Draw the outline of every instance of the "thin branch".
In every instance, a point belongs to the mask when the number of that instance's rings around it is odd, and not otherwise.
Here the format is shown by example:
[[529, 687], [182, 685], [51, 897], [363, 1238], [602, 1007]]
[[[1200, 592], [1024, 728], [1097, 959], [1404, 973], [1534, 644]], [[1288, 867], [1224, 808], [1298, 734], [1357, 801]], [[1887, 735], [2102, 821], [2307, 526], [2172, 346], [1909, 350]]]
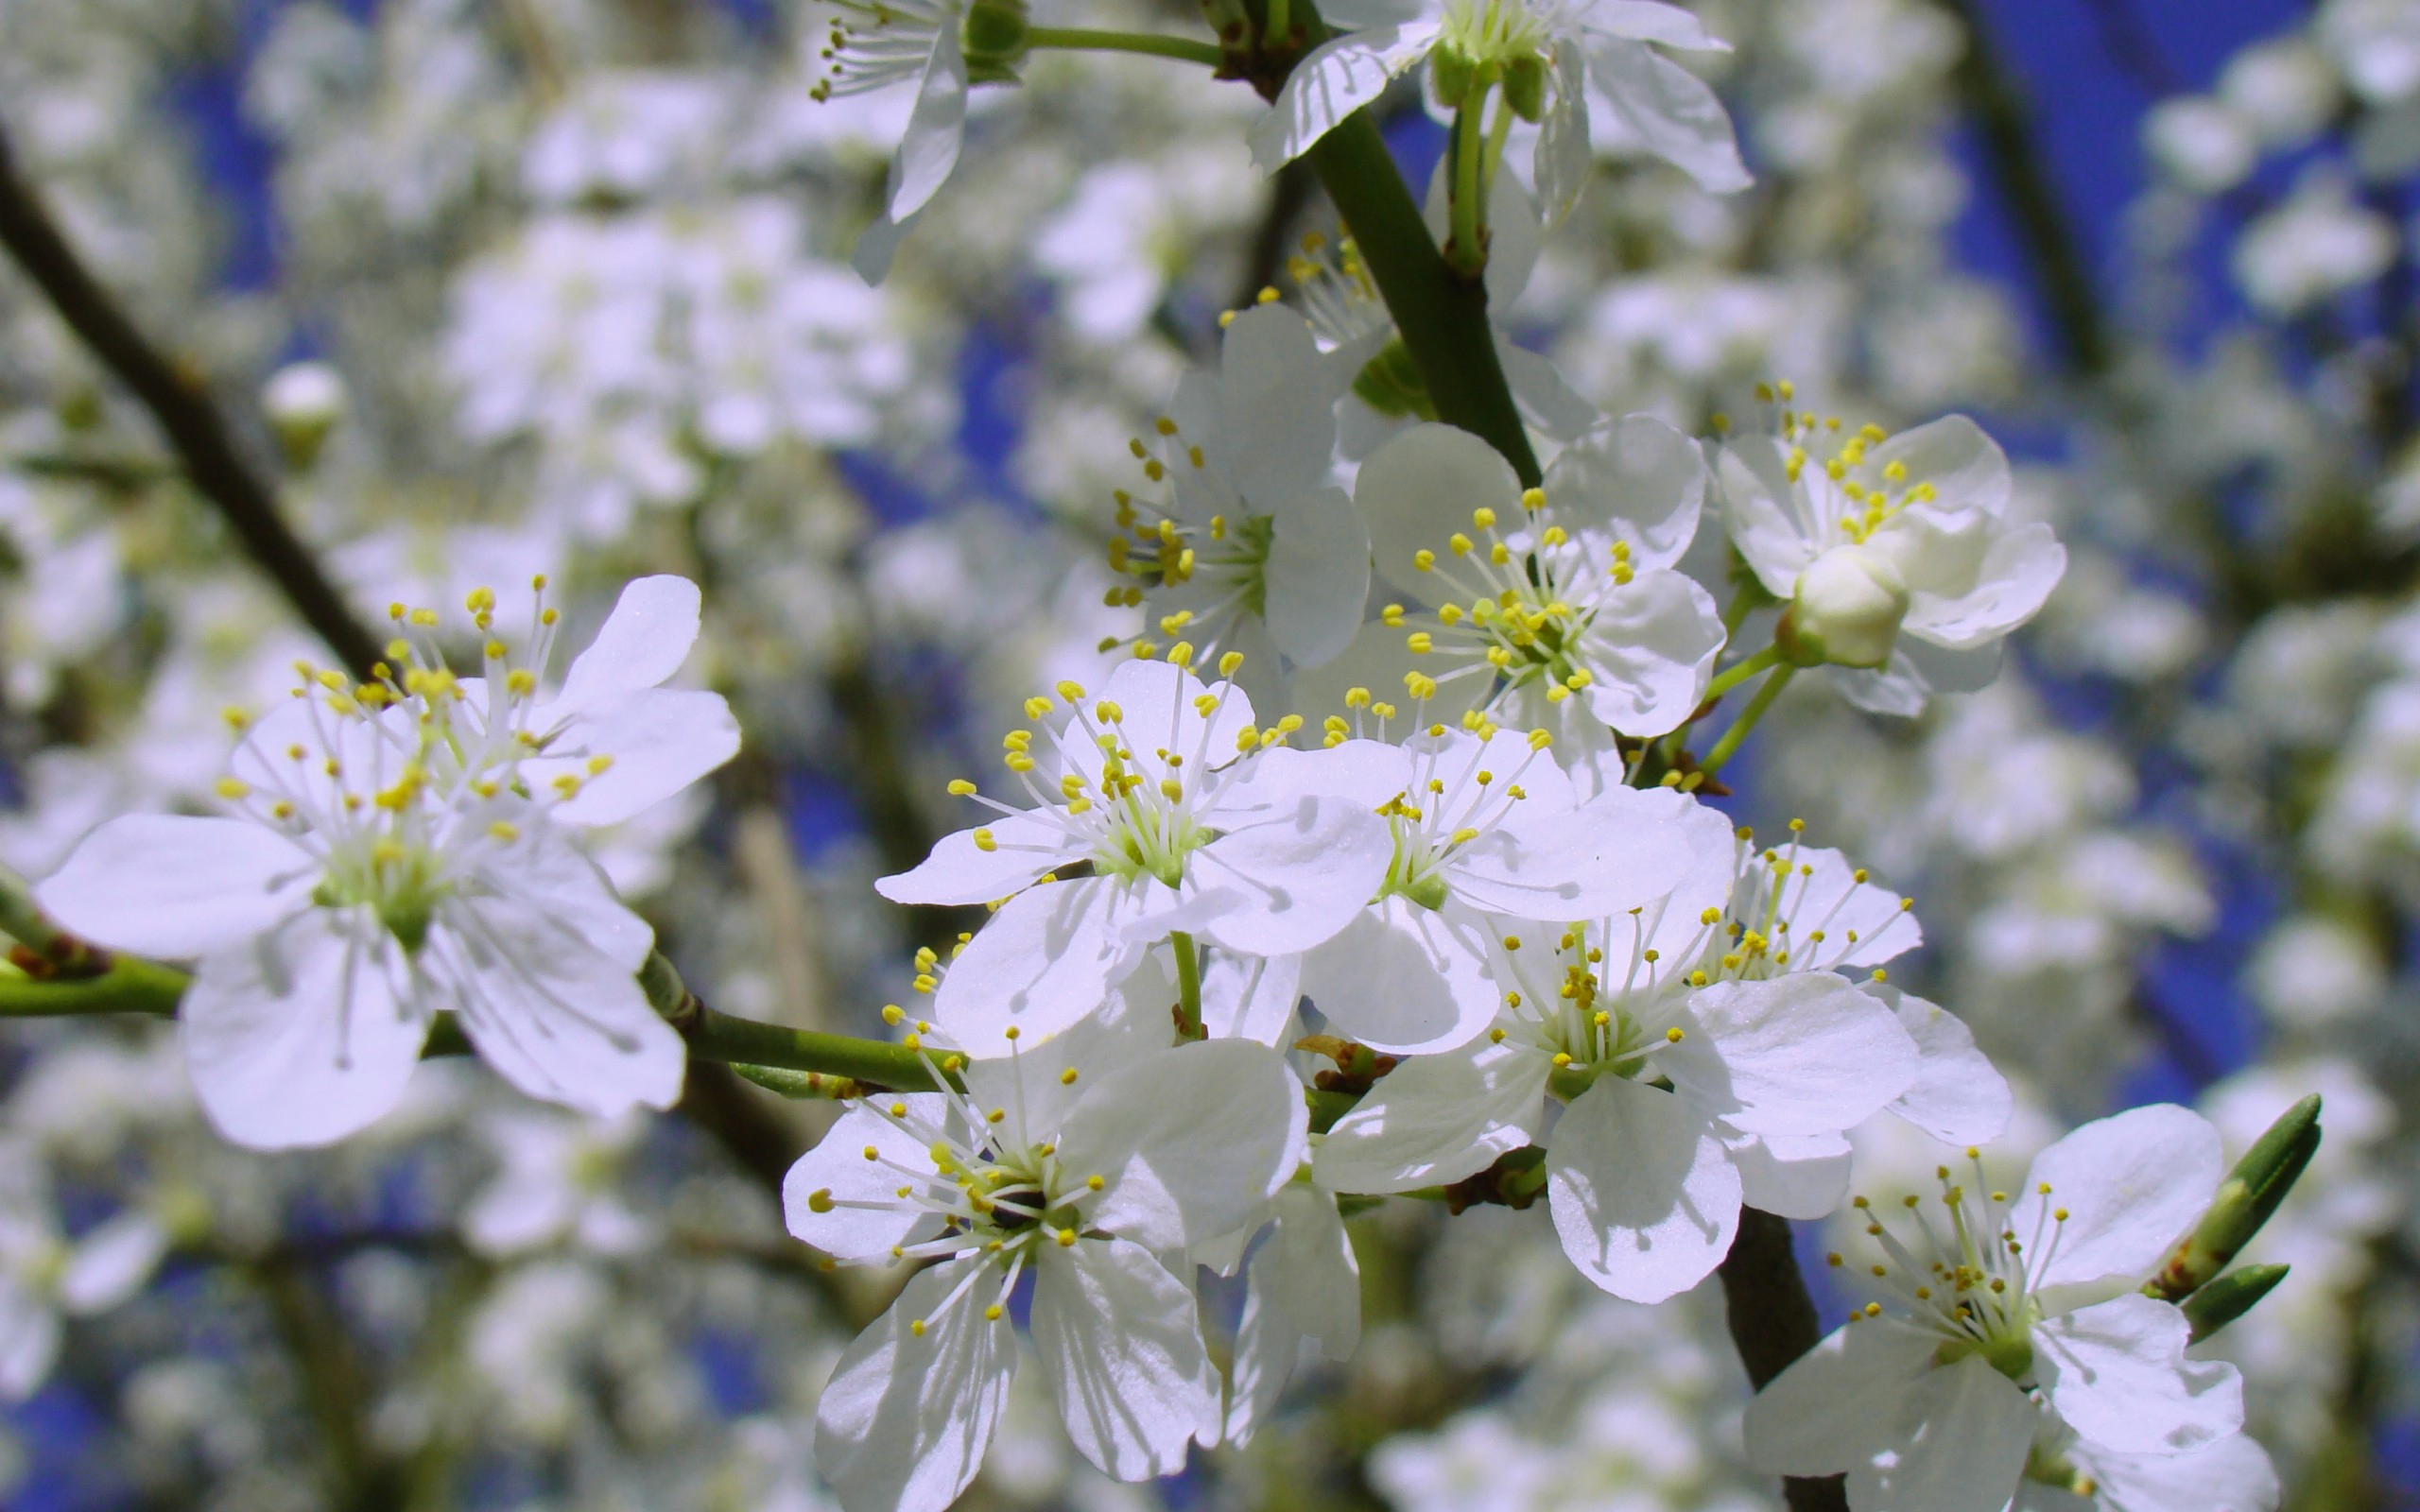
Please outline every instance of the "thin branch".
[[2079, 377], [2095, 380], [2107, 372], [2112, 357], [2106, 322], [2085, 257], [2034, 140], [2031, 111], [2017, 79], [2000, 57], [1977, 0], [1938, 0], [1965, 30], [1965, 46], [1954, 76], [1959, 93], [1979, 136], [1986, 160], [2039, 277], [2042, 292], [2066, 366]]
[[364, 676], [379, 658], [378, 641], [349, 609], [312, 554], [280, 516], [272, 490], [240, 455], [224, 418], [199, 375], [154, 348], [80, 260], [25, 178], [4, 129], [0, 129], [0, 243], [90, 351], [128, 387], [155, 418], [194, 488], [209, 500], [300, 616], [354, 673]]

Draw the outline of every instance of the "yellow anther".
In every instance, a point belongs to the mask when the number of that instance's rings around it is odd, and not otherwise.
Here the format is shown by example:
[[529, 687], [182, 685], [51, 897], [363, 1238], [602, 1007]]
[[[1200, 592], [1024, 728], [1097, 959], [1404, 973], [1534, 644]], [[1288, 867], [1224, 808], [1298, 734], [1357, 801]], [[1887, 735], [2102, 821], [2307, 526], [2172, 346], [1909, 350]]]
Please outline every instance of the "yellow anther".
[[498, 820], [491, 824], [489, 832], [493, 838], [501, 842], [509, 844], [518, 840], [520, 832], [517, 827], [507, 821]]
[[238, 801], [249, 796], [251, 790], [249, 784], [232, 776], [227, 776], [219, 779], [216, 784], [216, 790], [219, 797], [230, 801]]

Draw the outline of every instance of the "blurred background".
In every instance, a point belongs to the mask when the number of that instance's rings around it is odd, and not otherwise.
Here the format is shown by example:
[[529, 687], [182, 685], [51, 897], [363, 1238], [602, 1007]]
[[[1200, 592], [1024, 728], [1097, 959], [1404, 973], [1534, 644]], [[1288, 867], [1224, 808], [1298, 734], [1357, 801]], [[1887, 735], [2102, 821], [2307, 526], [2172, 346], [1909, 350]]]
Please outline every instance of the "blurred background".
[[[1900, 979], [1965, 1017], [2020, 1091], [2010, 1168], [2071, 1124], [2148, 1100], [2197, 1105], [2240, 1147], [2304, 1092], [2326, 1096], [2326, 1146], [2253, 1257], [2293, 1263], [2285, 1287], [2222, 1340], [2298, 1512], [2420, 1505], [2420, 1236], [2411, 1203], [2420, 1087], [2420, 0], [1695, 0], [1735, 53], [1700, 63], [1733, 110], [1756, 187], [1717, 198], [1599, 129], [1597, 178], [1508, 317], [1596, 404], [1703, 430], [1771, 377], [1850, 425], [1975, 413], [2018, 460], [2023, 508], [2069, 543], [2068, 577], [1991, 690], [1885, 719], [1803, 686], [1775, 710], [1720, 802], [1752, 824], [1794, 816], [1917, 900], [1927, 945]], [[1297, 249], [1337, 223], [1308, 178], [1259, 179], [1241, 142], [1253, 95], [1161, 60], [1035, 56], [1020, 87], [977, 91], [964, 162], [877, 289], [847, 266], [908, 108], [900, 93], [813, 101], [830, 11], [781, 0], [0, 0], [0, 120], [19, 174], [118, 306], [233, 426], [239, 454], [353, 604], [441, 603], [553, 573], [579, 644], [629, 576], [680, 571], [705, 586], [708, 631], [688, 675], [732, 698], [748, 747], [712, 784], [614, 832], [602, 859], [706, 1000], [734, 1013], [865, 1034], [908, 988], [910, 952], [962, 926], [881, 904], [869, 881], [918, 860], [1028, 692], [1098, 668], [1135, 611], [1104, 605], [1113, 492], [1181, 372], [1215, 356], [1219, 313], [1313, 277]], [[425, 1067], [406, 1110], [335, 1152], [262, 1158], [220, 1145], [197, 1113], [163, 1025], [12, 1022], [0, 1066], [0, 1486], [32, 1509], [824, 1508], [809, 1454], [815, 1392], [884, 1283], [821, 1272], [782, 1231], [771, 1189], [829, 1115], [699, 1067], [677, 1116], [600, 1126], [517, 1100], [473, 1064]], [[1741, 1509], [1774, 1504], [1737, 1455], [1742, 1381], [1710, 1294], [1650, 1312], [1596, 1294], [1565, 1265], [1541, 1213], [1391, 1204], [1356, 1224], [1369, 1320], [1357, 1362], [1303, 1380], [1270, 1430], [1160, 1486], [1112, 1486], [1074, 1456], [1029, 1371], [970, 1504], [987, 1508]], [[14, 266], [0, 266], [0, 862], [39, 877], [106, 816], [203, 803], [227, 747], [220, 709], [276, 697], [315, 643], [152, 423]], [[1191, 32], [1199, 14], [1141, 0], [1044, 0], [1038, 21]], [[1444, 136], [1409, 89], [1385, 115], [1399, 163], [1424, 182]], [[1927, 1175], [1935, 1156], [1879, 1130], [1863, 1152], [1870, 1187]]]

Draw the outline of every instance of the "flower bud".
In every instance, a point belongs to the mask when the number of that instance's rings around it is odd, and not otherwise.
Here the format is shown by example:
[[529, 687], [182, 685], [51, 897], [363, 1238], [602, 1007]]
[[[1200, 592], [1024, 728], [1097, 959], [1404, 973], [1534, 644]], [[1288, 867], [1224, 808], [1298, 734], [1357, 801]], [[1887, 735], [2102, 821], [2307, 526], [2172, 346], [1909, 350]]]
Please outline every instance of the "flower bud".
[[2245, 1314], [2286, 1278], [2290, 1267], [2284, 1264], [2248, 1264], [2208, 1282], [2182, 1306], [2190, 1328], [2189, 1344], [2199, 1344]]
[[1878, 667], [1887, 661], [1911, 596], [1896, 565], [1879, 551], [1854, 542], [1827, 550], [1798, 576], [1792, 605], [1779, 632], [1785, 651], [1799, 666], [1828, 662], [1856, 667]]
[[2314, 1093], [2300, 1101], [2279, 1117], [2242, 1158], [2221, 1185], [2208, 1211], [2144, 1291], [2152, 1296], [2177, 1302], [2211, 1282], [2256, 1234], [2296, 1183], [2320, 1144], [2321, 1098]]
[[322, 362], [307, 361], [285, 366], [270, 377], [262, 390], [262, 406], [288, 467], [303, 472], [313, 465], [329, 435], [349, 411], [349, 394], [343, 378], [334, 368]]

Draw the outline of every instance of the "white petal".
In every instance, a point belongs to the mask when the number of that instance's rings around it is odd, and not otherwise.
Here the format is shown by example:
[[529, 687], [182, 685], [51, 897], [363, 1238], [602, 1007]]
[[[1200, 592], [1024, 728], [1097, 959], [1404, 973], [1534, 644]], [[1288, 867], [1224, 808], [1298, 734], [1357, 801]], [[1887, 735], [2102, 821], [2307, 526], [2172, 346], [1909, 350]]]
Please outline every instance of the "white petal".
[[1709, 1120], [1678, 1096], [1615, 1076], [1603, 1076], [1566, 1109], [1549, 1135], [1548, 1187], [1553, 1222], [1566, 1253], [1584, 1277], [1605, 1290], [1631, 1301], [1656, 1302], [1698, 1285], [1726, 1255], [1738, 1225], [1741, 1181]]
[[1813, 560], [1820, 543], [1819, 525], [1802, 508], [1779, 441], [1769, 436], [1753, 436], [1731, 441], [1722, 448], [1718, 464], [1724, 525], [1731, 539], [1767, 591], [1784, 601], [1793, 596], [1797, 576]]
[[[1796, 850], [1796, 868], [1787, 876], [1779, 917], [1791, 920], [1791, 950], [1795, 970], [1838, 970], [1882, 965], [1922, 943], [1920, 923], [1903, 896], [1872, 881], [1858, 881], [1858, 871], [1841, 851], [1824, 848], [1802, 847]], [[1774, 873], [1759, 867], [1741, 884], [1742, 889], [1770, 887]], [[1819, 943], [1810, 938], [1818, 929], [1827, 936]]]
[[1626, 734], [1651, 738], [1681, 727], [1702, 703], [1725, 637], [1713, 596], [1692, 579], [1677, 571], [1648, 569], [1613, 593], [1589, 622], [1577, 657], [1595, 679], [1584, 693], [1590, 716]]
[[1359, 913], [1382, 883], [1393, 851], [1392, 834], [1375, 814], [1346, 799], [1305, 798], [1236, 828], [1185, 859], [1187, 890], [1232, 892], [1230, 903], [1201, 926], [1218, 944], [1240, 953], [1268, 955], [1299, 954], [1331, 938]]
[[56, 1363], [63, 1332], [60, 1314], [12, 1280], [0, 1279], [0, 1400], [22, 1401], [42, 1386]]
[[1877, 1461], [1850, 1467], [1849, 1492], [1852, 1506], [1945, 1512], [2002, 1512], [2015, 1490], [2041, 1423], [2042, 1414], [2032, 1400], [1979, 1356], [1971, 1356], [1927, 1375], [1920, 1389], [1903, 1399], [1895, 1464]]
[[1239, 954], [1197, 943], [1201, 955], [1201, 1022], [1211, 1038], [1241, 1038], [1274, 1046], [1292, 1025], [1300, 994], [1301, 955], [1268, 957]]
[[886, 194], [886, 214], [894, 224], [922, 210], [950, 175], [960, 151], [969, 82], [959, 26], [952, 21], [937, 27], [934, 51], [920, 80], [917, 95], [903, 139], [892, 161]]
[[526, 804], [501, 803], [493, 811], [508, 817], [519, 831], [515, 840], [486, 851], [476, 872], [480, 889], [515, 897], [573, 930], [591, 946], [633, 974], [649, 955], [653, 942], [652, 927], [622, 902], [596, 865], [541, 815], [531, 816]]
[[1670, 805], [1627, 788], [1611, 790], [1582, 806], [1559, 812], [1516, 802], [1502, 825], [1458, 849], [1445, 870], [1454, 896], [1477, 909], [1515, 918], [1547, 920], [1601, 919], [1625, 914], [1668, 893], [1692, 862], [1690, 832]]
[[1032, 1335], [1070, 1438], [1085, 1458], [1115, 1478], [1132, 1482], [1182, 1469], [1189, 1442], [1216, 1445], [1222, 1426], [1221, 1383], [1200, 1336], [1194, 1292], [1142, 1247], [1123, 1240], [1087, 1241], [1042, 1255], [1032, 1311]]
[[1742, 1425], [1748, 1463], [1761, 1473], [1812, 1477], [1841, 1473], [1868, 1459], [1888, 1442], [1904, 1399], [1927, 1376], [1939, 1340], [1888, 1319], [1863, 1320], [1833, 1332], [1789, 1366], [1748, 1403]]
[[[1518, 345], [1499, 330], [1495, 339], [1499, 361], [1514, 402], [1526, 424], [1551, 438], [1567, 442], [1586, 433], [1602, 420], [1600, 411], [1574, 388], [1551, 359]], [[1512, 181], [1508, 174], [1502, 181]]]
[[1396, 1054], [1430, 1053], [1463, 1044], [1483, 1031], [1495, 1017], [1499, 1000], [1487, 970], [1490, 931], [1478, 916], [1449, 903], [1445, 910], [1429, 910], [1395, 895], [1358, 912], [1335, 937], [1305, 955], [1301, 989], [1339, 1031], [1374, 1049]]
[[82, 841], [58, 872], [35, 888], [36, 901], [54, 920], [73, 934], [112, 949], [164, 958], [193, 957], [260, 934], [305, 905], [320, 870], [308, 854], [262, 825], [240, 819], [132, 814], [109, 820]]
[[[2037, 1155], [2010, 1222], [2019, 1235], [2045, 1234], [2031, 1246], [2037, 1257], [2048, 1252], [2035, 1280], [2038, 1286], [2076, 1286], [2113, 1278], [2132, 1281], [2148, 1278], [2209, 1207], [2224, 1167], [2220, 1134], [2206, 1119], [2184, 1108], [2164, 1104], [2139, 1108], [2084, 1125]], [[2064, 1223], [2049, 1220], [2052, 1209], [2068, 1212]], [[2046, 1182], [2051, 1189], [2047, 1197], [2037, 1190]]]
[[[579, 780], [575, 795], [551, 806], [550, 814], [561, 822], [595, 826], [620, 822], [678, 793], [728, 762], [740, 749], [740, 730], [723, 696], [708, 691], [645, 688], [603, 698], [570, 719], [548, 743], [548, 756], [526, 763], [523, 769], [534, 790], [544, 791], [566, 774]], [[602, 756], [612, 763], [601, 773], [593, 769], [594, 759]]]
[[1254, 164], [1270, 174], [1304, 152], [1354, 112], [1374, 101], [1396, 77], [1417, 64], [1434, 45], [1439, 27], [1432, 22], [1374, 27], [1342, 35], [1321, 45], [1297, 63], [1269, 109], [1254, 120], [1247, 134]]
[[686, 1050], [678, 1034], [654, 1010], [628, 967], [598, 952], [565, 924], [517, 900], [488, 896], [441, 905], [422, 957], [426, 977], [450, 990], [465, 1033], [490, 1066], [526, 1094], [602, 1117], [614, 1117], [637, 1106], [668, 1108], [681, 1093]]
[[326, 1144], [366, 1127], [392, 1108], [413, 1070], [427, 1031], [428, 1016], [396, 989], [406, 969], [397, 946], [372, 919], [316, 909], [284, 926], [203, 958], [180, 1007], [180, 1025], [187, 1066], [203, 1107], [219, 1131], [233, 1143], [257, 1149]]
[[1905, 464], [1910, 483], [1931, 483], [1936, 496], [1928, 507], [1947, 511], [1979, 510], [1994, 515], [2004, 514], [2013, 493], [2013, 477], [2004, 452], [1981, 427], [1964, 415], [1950, 415], [1885, 439], [1869, 454], [1867, 465], [1877, 472], [1894, 463]]
[[1703, 454], [1696, 441], [1651, 416], [1634, 415], [1604, 424], [1563, 451], [1547, 472], [1544, 488], [1559, 518], [1574, 528], [1627, 543], [1634, 569], [1671, 567], [1681, 560], [1696, 535], [1709, 480]]
[[2120, 1453], [2167, 1453], [2197, 1449], [2240, 1430], [2243, 1420], [2242, 1382], [2235, 1366], [2222, 1361], [2191, 1361], [2185, 1354], [2190, 1330], [2180, 1308], [2147, 1297], [2130, 1294], [2035, 1326], [2035, 1374], [2059, 1415], [2085, 1441]]
[[887, 215], [877, 216], [862, 230], [852, 252], [851, 266], [868, 286], [879, 286], [886, 279], [898, 249], [923, 214], [919, 213], [896, 220]]
[[2072, 1454], [2097, 1482], [2103, 1504], [2122, 1512], [2274, 1512], [2280, 1502], [2279, 1479], [2265, 1451], [2249, 1436], [2238, 1434], [2187, 1452], [2136, 1455], [2094, 1452], [2083, 1446]]
[[[927, 1269], [913, 1278], [887, 1314], [856, 1337], [841, 1358], [817, 1406], [816, 1465], [843, 1505], [855, 1512], [942, 1512], [973, 1480], [1005, 1407], [1017, 1359], [1012, 1326], [1005, 1316], [989, 1321], [983, 1316], [989, 1295], [963, 1297], [917, 1336], [909, 1325], [925, 1319], [971, 1270], [986, 1266], [982, 1259], [969, 1259]], [[977, 1293], [989, 1292], [978, 1278]]]
[[1018, 895], [993, 916], [954, 961], [935, 995], [933, 1016], [957, 1042], [989, 1055], [1010, 1025], [1036, 1038], [1056, 1033], [1099, 1008], [1111, 983], [1127, 969], [1134, 954], [1121, 938], [1112, 916], [1115, 889], [1110, 882], [1095, 878], [1041, 885]]
[[700, 634], [701, 594], [694, 583], [678, 576], [661, 575], [633, 580], [623, 588], [614, 608], [590, 645], [571, 663], [559, 697], [539, 713], [541, 724], [548, 727], [571, 713], [618, 695], [661, 684], [680, 669]]
[[1853, 1153], [1846, 1138], [1836, 1134], [1797, 1137], [1730, 1136], [1724, 1141], [1742, 1179], [1742, 1201], [1747, 1205], [1792, 1220], [1814, 1221], [1830, 1217], [1847, 1194]]
[[1588, 29], [1616, 37], [1689, 50], [1731, 51], [1729, 43], [1706, 31], [1697, 17], [1680, 7], [1652, 0], [1597, 0], [1582, 16], [1582, 25]]
[[1655, 1063], [1681, 1094], [1744, 1133], [1798, 1137], [1839, 1132], [1854, 1126], [1906, 1091], [1915, 1078], [1920, 1061], [1916, 1045], [1891, 1010], [1842, 977], [1827, 972], [1797, 972], [1763, 981], [1721, 981], [1690, 994], [1682, 1040], [1657, 1055]]
[[[1118, 986], [1106, 1005], [1045, 1039], [1023, 1035], [1013, 1043], [994, 1043], [962, 1068], [968, 1096], [978, 1108], [1015, 1114], [1012, 1137], [1028, 1144], [1055, 1141], [1069, 1112], [1099, 1081], [1126, 1068], [1150, 1060], [1169, 1050], [1176, 992], [1163, 951], [1149, 952]], [[1064, 1079], [1070, 1070], [1079, 1073], [1074, 1081]]]
[[1253, 1254], [1248, 1276], [1245, 1306], [1236, 1335], [1224, 1439], [1240, 1448], [1272, 1411], [1306, 1346], [1340, 1363], [1350, 1359], [1357, 1346], [1360, 1317], [1358, 1264], [1330, 1195], [1291, 1184], [1277, 1198], [1275, 1220], [1267, 1239]]
[[1300, 1083], [1278, 1051], [1245, 1040], [1201, 1040], [1167, 1050], [1100, 1079], [1078, 1099], [1059, 1132], [1058, 1160], [1078, 1178], [1102, 1176], [1107, 1185], [1082, 1210], [1088, 1226], [1162, 1251], [1205, 1243], [1236, 1229], [1285, 1185], [1306, 1156], [1306, 1109]]
[[2039, 523], [2009, 530], [1989, 520], [1952, 532], [1929, 515], [1910, 513], [1874, 538], [1897, 565], [1912, 594], [1902, 629], [1928, 643], [1951, 650], [1974, 650], [1998, 639], [2033, 619], [2063, 576], [2067, 556], [2048, 524]]
[[1551, 1063], [1542, 1051], [1510, 1041], [1491, 1044], [1481, 1038], [1456, 1050], [1410, 1057], [1383, 1078], [1325, 1135], [1314, 1159], [1314, 1174], [1322, 1185], [1335, 1192], [1381, 1194], [1457, 1181], [1486, 1168], [1500, 1155], [1533, 1142]]
[[1745, 188], [1754, 181], [1741, 162], [1729, 116], [1712, 90], [1699, 77], [1639, 43], [1595, 36], [1587, 47], [1591, 83], [1642, 147], [1689, 174], [1708, 193], [1729, 193]]
[[1585, 92], [1586, 60], [1579, 47], [1569, 39], [1558, 39], [1549, 57], [1555, 77], [1533, 150], [1532, 174], [1547, 224], [1559, 226], [1573, 208], [1585, 186], [1594, 164]]
[[1264, 568], [1265, 616], [1274, 644], [1297, 666], [1320, 666], [1340, 655], [1360, 627], [1368, 596], [1370, 544], [1368, 533], [1348, 493], [1331, 486], [1284, 500], [1271, 510], [1272, 536]]
[[[896, 1194], [912, 1179], [894, 1167], [925, 1174], [934, 1171], [925, 1142], [862, 1105], [845, 1113], [790, 1169], [783, 1181], [783, 1203], [787, 1231], [803, 1242], [844, 1262], [887, 1259], [894, 1246], [909, 1246], [939, 1231], [941, 1219]], [[908, 1104], [908, 1118], [930, 1126], [942, 1126], [948, 1113], [945, 1098], [929, 1092], [890, 1099]], [[829, 1211], [816, 1211], [818, 1194], [831, 1200]], [[879, 1160], [865, 1159], [867, 1148], [876, 1150]], [[932, 1190], [919, 1183], [917, 1195]]]
[[[1004, 815], [984, 825], [945, 835], [936, 843], [926, 859], [909, 871], [878, 878], [874, 889], [885, 899], [903, 904], [960, 905], [990, 902], [1020, 893], [1057, 868], [1086, 853], [1054, 815], [1030, 814]], [[988, 850], [977, 836], [991, 840]]]
[[1443, 592], [1433, 576], [1413, 570], [1413, 553], [1422, 548], [1442, 552], [1453, 532], [1470, 530], [1472, 510], [1484, 505], [1512, 518], [1522, 490], [1512, 469], [1491, 445], [1467, 432], [1443, 424], [1425, 423], [1410, 427], [1383, 445], [1360, 466], [1354, 495], [1378, 550], [1374, 565], [1381, 578], [1425, 603]]
[[1309, 325], [1301, 315], [1281, 304], [1250, 307], [1229, 322], [1223, 334], [1218, 401], [1220, 427], [1219, 461], [1256, 513], [1275, 513], [1279, 505], [1322, 486], [1328, 478], [1335, 441], [1334, 393], [1322, 365]]
[[170, 1234], [159, 1219], [147, 1210], [126, 1209], [80, 1236], [58, 1282], [61, 1305], [71, 1314], [88, 1315], [109, 1310], [129, 1300], [146, 1285], [170, 1248]]
[[1889, 1108], [1892, 1112], [1936, 1139], [1954, 1145], [1982, 1144], [2004, 1133], [2014, 1105], [2010, 1086], [1976, 1044], [1972, 1033], [1960, 1019], [1930, 1002], [1903, 993], [1887, 984], [1868, 983], [1861, 988], [1891, 1007], [1918, 1048], [1921, 1059], [1915, 1081]]

